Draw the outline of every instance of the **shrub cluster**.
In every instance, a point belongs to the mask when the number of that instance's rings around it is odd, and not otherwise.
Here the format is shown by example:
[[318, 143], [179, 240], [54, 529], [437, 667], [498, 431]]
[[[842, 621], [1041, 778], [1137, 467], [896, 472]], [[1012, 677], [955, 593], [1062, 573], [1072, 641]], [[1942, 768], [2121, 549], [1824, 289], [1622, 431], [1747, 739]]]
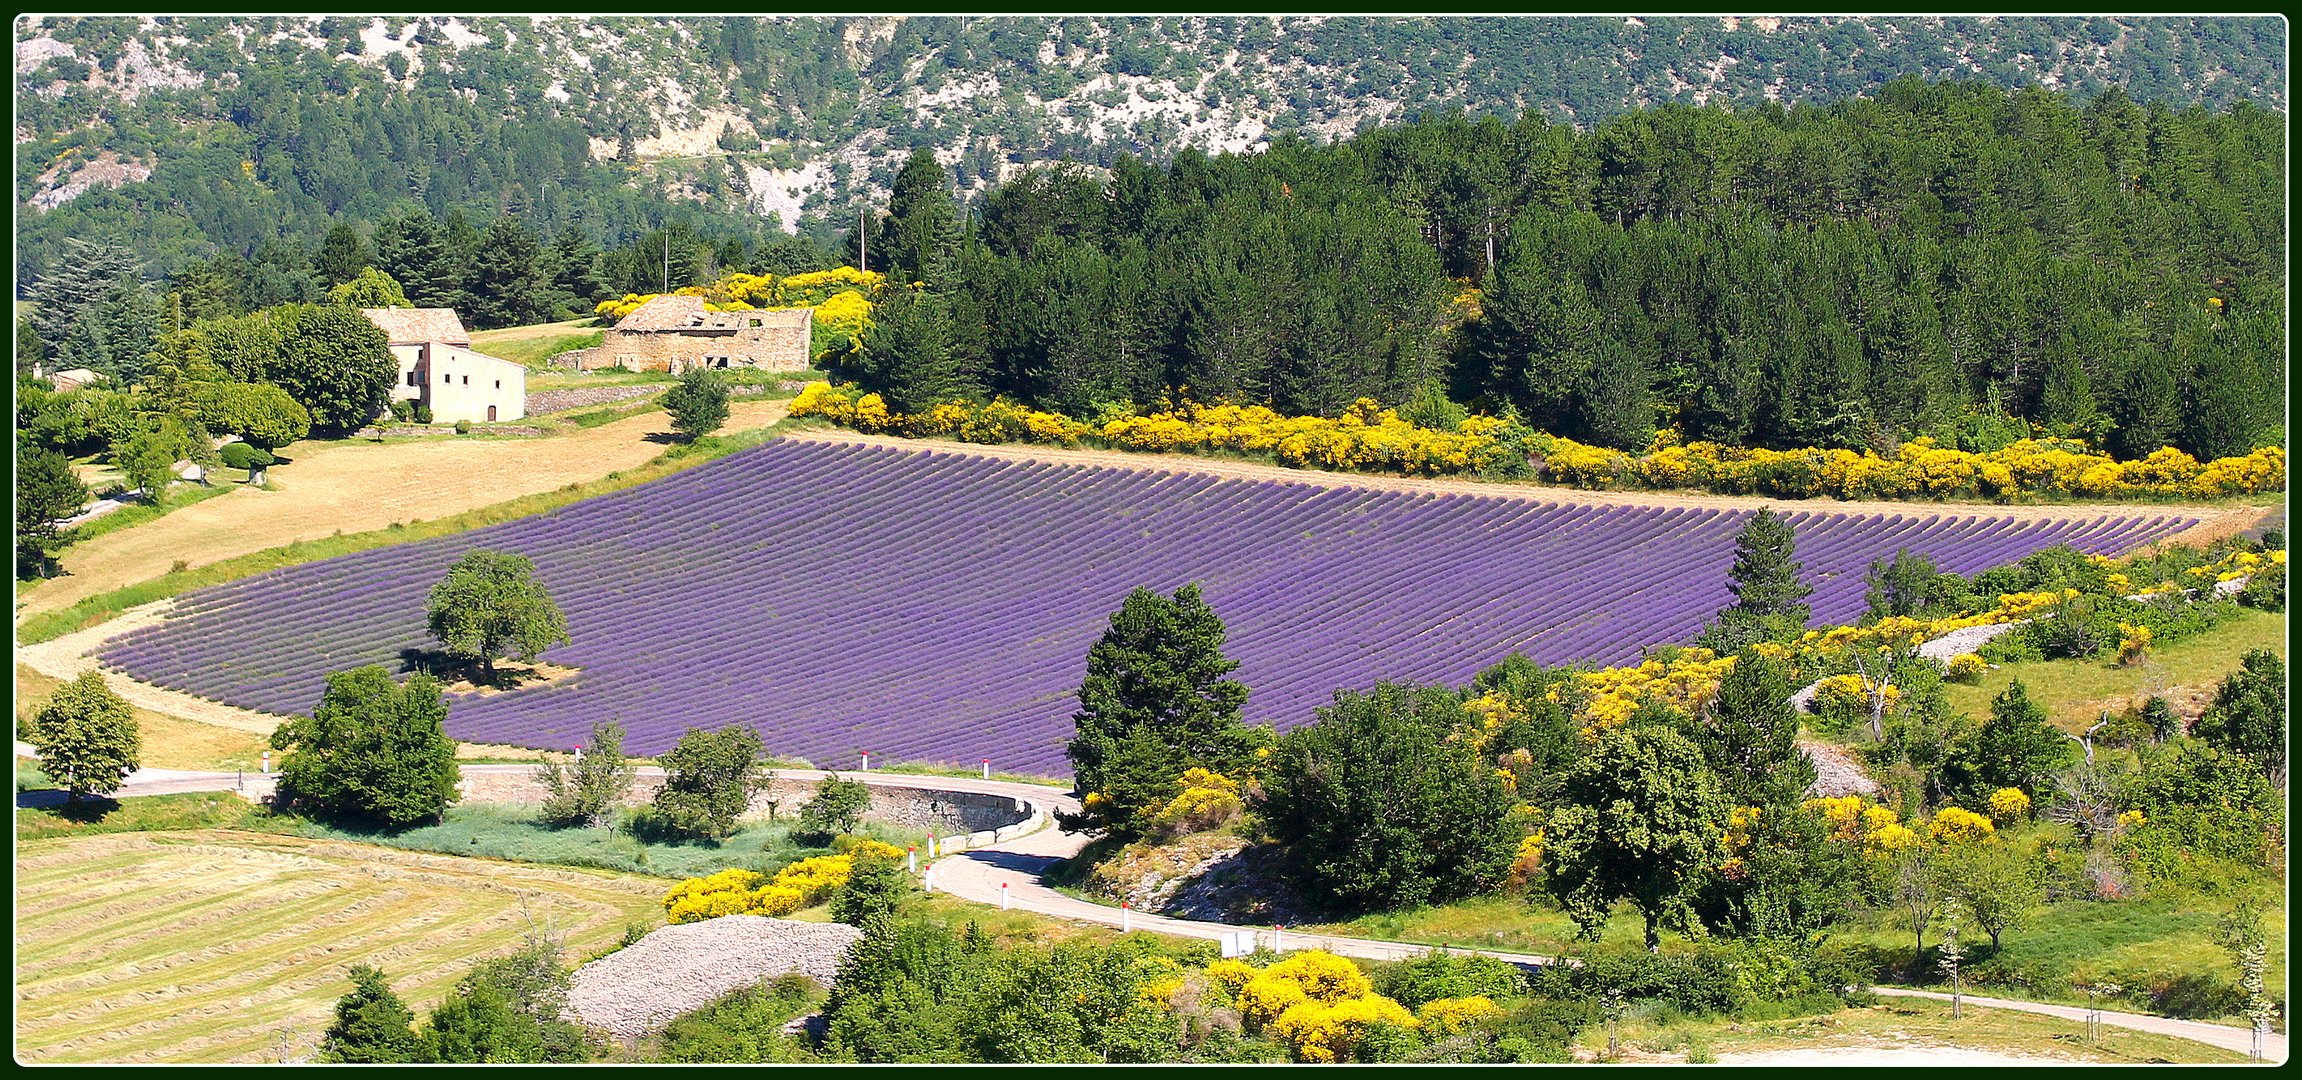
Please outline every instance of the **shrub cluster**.
[[663, 900], [669, 922], [676, 924], [694, 922], [731, 914], [748, 914], [772, 917], [788, 914], [820, 901], [847, 884], [858, 856], [902, 859], [904, 851], [879, 841], [864, 840], [845, 853], [803, 859], [782, 868], [771, 878], [743, 868], [730, 868], [704, 877], [685, 879], [668, 891]]

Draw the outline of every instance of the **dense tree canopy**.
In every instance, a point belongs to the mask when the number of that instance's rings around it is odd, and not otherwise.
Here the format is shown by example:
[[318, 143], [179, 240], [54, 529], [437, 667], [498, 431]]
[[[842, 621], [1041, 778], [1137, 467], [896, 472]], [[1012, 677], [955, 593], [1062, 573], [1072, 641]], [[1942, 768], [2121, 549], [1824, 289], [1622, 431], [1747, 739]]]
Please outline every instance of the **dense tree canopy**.
[[322, 699], [309, 717], [292, 718], [272, 733], [271, 748], [287, 751], [279, 769], [281, 794], [289, 804], [319, 815], [401, 827], [440, 819], [459, 795], [455, 743], [442, 730], [449, 710], [438, 682], [421, 672], [396, 685], [382, 666], [372, 665], [330, 675]]

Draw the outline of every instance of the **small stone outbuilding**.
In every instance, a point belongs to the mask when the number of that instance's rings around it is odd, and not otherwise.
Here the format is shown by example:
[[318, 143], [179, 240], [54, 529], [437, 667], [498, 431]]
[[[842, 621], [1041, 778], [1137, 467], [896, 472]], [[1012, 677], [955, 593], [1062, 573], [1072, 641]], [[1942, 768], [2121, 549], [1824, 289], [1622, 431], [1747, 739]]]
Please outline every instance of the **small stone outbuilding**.
[[602, 343], [575, 360], [579, 369], [613, 366], [639, 370], [662, 370], [677, 374], [695, 368], [745, 368], [769, 371], [802, 371], [811, 365], [812, 309], [710, 311], [700, 296], [670, 294], [650, 299], [604, 332]]

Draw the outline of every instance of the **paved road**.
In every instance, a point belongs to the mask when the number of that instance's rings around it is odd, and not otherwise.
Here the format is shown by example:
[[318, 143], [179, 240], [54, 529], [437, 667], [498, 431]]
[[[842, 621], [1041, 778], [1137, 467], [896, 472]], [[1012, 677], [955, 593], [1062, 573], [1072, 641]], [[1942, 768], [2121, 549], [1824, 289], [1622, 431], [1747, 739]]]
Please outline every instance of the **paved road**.
[[[2103, 1011], [2099, 1020], [2105, 1025], [2171, 1036], [2204, 1043], [2243, 1054], [2250, 1053], [2251, 1032], [2243, 1028], [2141, 1014]], [[1964, 1003], [1977, 1007], [2029, 1012], [2083, 1022], [2089, 1011], [2083, 1007], [1967, 995], [1962, 995]], [[1949, 1002], [1951, 995], [1946, 993], [1877, 986], [1874, 991], [1883, 996], [1911, 997]], [[2283, 1062], [2287, 1055], [2287, 1037], [2272, 1031], [2265, 1036], [2264, 1051], [2266, 1061]]]
[[[1410, 958], [1432, 950], [1424, 945], [1289, 932], [1282, 928], [1238, 926], [1131, 912], [1070, 897], [1046, 885], [1041, 876], [1054, 864], [1079, 852], [1091, 837], [1061, 830], [1049, 820], [1047, 827], [993, 845], [943, 856], [927, 864], [932, 888], [966, 900], [1094, 924], [1211, 940], [1242, 930], [1254, 930], [1259, 947], [1320, 948], [1339, 955], [1388, 960]], [[1068, 792], [1048, 786], [1008, 781], [885, 773], [849, 772], [840, 774], [876, 786], [973, 792], [1009, 796], [1032, 805], [1036, 813], [1076, 812], [1080, 806]], [[131, 775], [119, 794], [126, 796], [205, 791], [258, 790], [269, 780], [236, 773], [145, 769]], [[2099, 1020], [2106, 1025], [2188, 1039], [2245, 1054], [2252, 1034], [2242, 1028], [2139, 1014], [2104, 1011]], [[2087, 1010], [2080, 1007], [1966, 995], [1964, 1001], [1977, 1007], [2013, 1010], [2084, 1021]], [[535, 767], [527, 764], [473, 764], [462, 767], [467, 774], [525, 774]], [[1551, 963], [1554, 957], [1480, 950], [1480, 954], [1528, 967]], [[2272, 1032], [2264, 1041], [2267, 1060], [2283, 1061], [2287, 1054], [2287, 1037]], [[1948, 1000], [1949, 994], [1879, 986], [1880, 995]], [[29, 792], [18, 795], [18, 806], [39, 805], [62, 800], [62, 792]], [[820, 779], [829, 773], [812, 770], [778, 769], [778, 776], [798, 780]], [[16, 743], [19, 756], [36, 756], [27, 744]], [[658, 767], [642, 766], [640, 775], [662, 775]]]

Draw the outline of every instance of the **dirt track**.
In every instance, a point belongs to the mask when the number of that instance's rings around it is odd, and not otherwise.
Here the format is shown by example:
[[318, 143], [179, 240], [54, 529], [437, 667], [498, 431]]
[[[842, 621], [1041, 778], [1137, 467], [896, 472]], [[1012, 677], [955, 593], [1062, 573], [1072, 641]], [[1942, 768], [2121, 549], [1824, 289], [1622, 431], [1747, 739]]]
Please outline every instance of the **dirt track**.
[[[295, 463], [274, 470], [275, 492], [246, 487], [67, 549], [62, 561], [66, 574], [25, 592], [16, 618], [66, 607], [82, 599], [164, 575], [179, 558], [196, 566], [304, 540], [384, 528], [392, 524], [435, 519], [605, 476], [610, 472], [641, 466], [662, 453], [666, 446], [647, 437], [668, 427], [664, 413], [653, 412], [549, 438], [440, 440], [410, 443], [344, 443], [291, 454]], [[787, 402], [731, 402], [727, 431], [766, 426], [785, 416]]]
[[1062, 448], [1028, 444], [978, 444], [866, 434], [842, 429], [812, 429], [789, 433], [785, 438], [981, 456], [1011, 460], [1061, 463], [1164, 472], [1195, 472], [1229, 478], [1412, 492], [1460, 493], [1571, 505], [1753, 509], [1763, 506], [1831, 513], [1910, 516], [1985, 515], [2020, 521], [2085, 520], [2120, 511], [2196, 517], [2199, 523], [2168, 538], [2196, 544], [2240, 532], [2273, 511], [2270, 507], [2157, 504], [2091, 503], [2045, 505], [1903, 501], [1792, 500], [1682, 492], [1596, 491], [1532, 484], [1401, 477], [1295, 468], [1181, 454]]

